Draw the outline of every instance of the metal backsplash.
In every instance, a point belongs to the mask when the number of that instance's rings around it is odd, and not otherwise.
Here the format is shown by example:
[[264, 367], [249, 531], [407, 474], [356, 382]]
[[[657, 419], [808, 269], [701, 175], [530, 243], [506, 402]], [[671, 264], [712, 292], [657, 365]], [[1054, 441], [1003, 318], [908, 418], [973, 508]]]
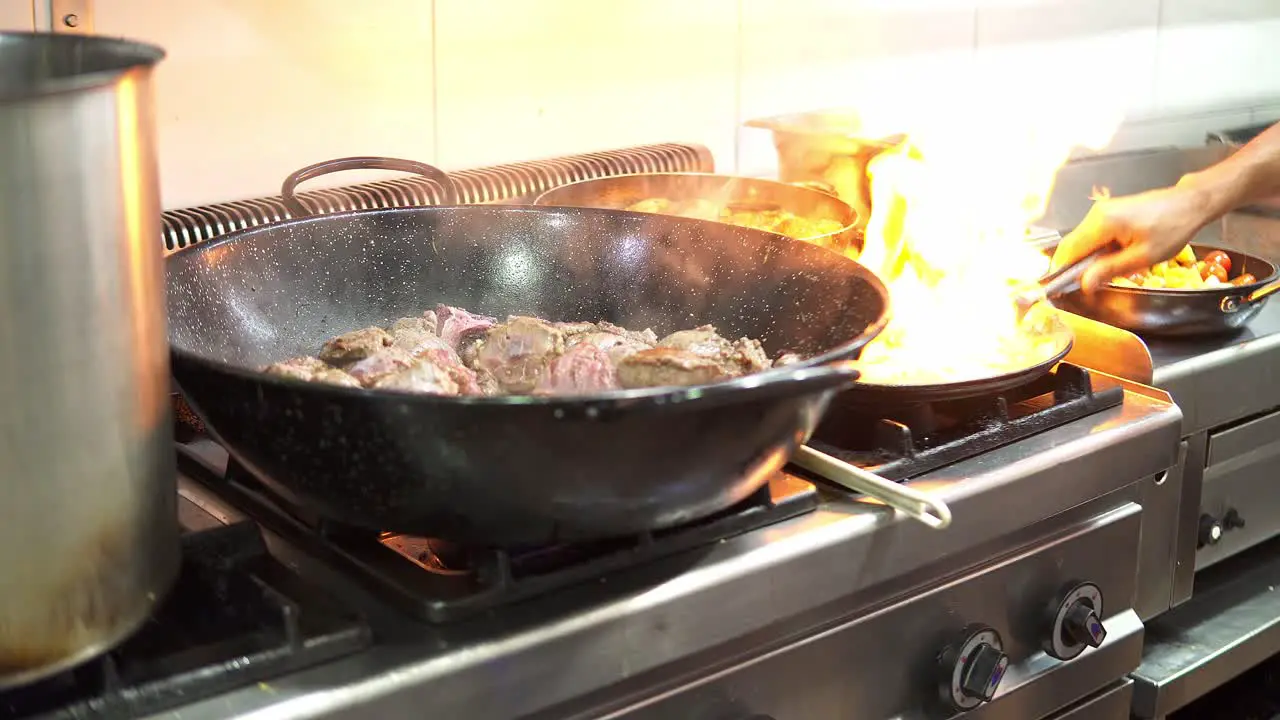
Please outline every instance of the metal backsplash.
[[[457, 171], [450, 174], [458, 188], [460, 203], [528, 203], [547, 189], [582, 180], [646, 172], [714, 172], [714, 160], [708, 148], [695, 144], [656, 144], [615, 150]], [[169, 252], [237, 230], [280, 221], [290, 217], [278, 195], [268, 197], [171, 210], [163, 212], [163, 237], [165, 248]], [[299, 193], [298, 197], [309, 208], [326, 213], [363, 209], [435, 205], [443, 200], [442, 188], [434, 181], [419, 177], [404, 177], [389, 180]]]

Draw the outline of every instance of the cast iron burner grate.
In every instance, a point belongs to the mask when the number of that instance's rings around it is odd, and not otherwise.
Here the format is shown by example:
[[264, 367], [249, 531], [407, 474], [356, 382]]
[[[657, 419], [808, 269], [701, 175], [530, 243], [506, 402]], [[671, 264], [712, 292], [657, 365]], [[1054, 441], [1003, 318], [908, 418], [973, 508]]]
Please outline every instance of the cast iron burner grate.
[[122, 718], [150, 714], [356, 652], [370, 644], [368, 625], [270, 558], [258, 526], [250, 521], [185, 534], [183, 538], [183, 567], [170, 596], [139, 632], [110, 654], [44, 681], [0, 694], [0, 717], [62, 719], [91, 717]]
[[1055, 371], [1011, 391], [977, 398], [870, 408], [841, 404], [837, 396], [809, 444], [820, 451], [893, 480], [906, 480], [1123, 403], [1123, 386], [1114, 379], [1068, 363], [1060, 363]]
[[228, 460], [224, 471], [215, 467], [201, 454], [180, 447], [180, 467], [185, 475], [209, 487], [254, 517], [287, 530], [291, 539], [337, 562], [381, 599], [418, 618], [432, 623], [447, 623], [590, 582], [607, 580], [611, 575], [812, 511], [818, 506], [819, 496], [814, 484], [781, 472], [756, 494], [733, 508], [690, 524], [658, 532], [609, 540], [514, 549], [464, 548], [429, 539], [386, 533], [379, 534], [310, 517], [278, 497], [234, 460]]

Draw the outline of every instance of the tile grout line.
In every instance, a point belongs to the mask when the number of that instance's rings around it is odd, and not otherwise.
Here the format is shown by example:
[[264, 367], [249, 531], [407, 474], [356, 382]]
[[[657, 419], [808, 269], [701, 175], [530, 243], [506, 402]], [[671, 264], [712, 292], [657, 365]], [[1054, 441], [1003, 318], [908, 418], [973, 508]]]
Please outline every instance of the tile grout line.
[[430, 36], [431, 48], [431, 70], [430, 74], [431, 82], [430, 100], [431, 104], [431, 158], [433, 163], [440, 163], [440, 125], [438, 81], [439, 77], [438, 69], [439, 51], [437, 39], [438, 7], [437, 0], [431, 0], [430, 6], [431, 26]]
[[[732, 173], [737, 174], [742, 171], [742, 134], [744, 118], [742, 117], [743, 109], [744, 64], [745, 47], [744, 26], [745, 0], [736, 0], [736, 29], [734, 47], [735, 52], [734, 65], [735, 86], [734, 91], [733, 164]], [[714, 169], [718, 172], [724, 172], [719, 168]]]

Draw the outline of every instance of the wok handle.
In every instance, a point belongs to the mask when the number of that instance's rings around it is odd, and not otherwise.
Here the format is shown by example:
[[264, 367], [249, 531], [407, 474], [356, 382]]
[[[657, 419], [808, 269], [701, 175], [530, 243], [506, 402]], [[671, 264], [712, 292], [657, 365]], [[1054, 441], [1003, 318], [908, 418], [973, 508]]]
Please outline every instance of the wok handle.
[[890, 507], [934, 529], [943, 530], [950, 525], [952, 518], [950, 509], [944, 502], [929, 495], [844, 462], [807, 446], [801, 446], [791, 460], [796, 465], [838, 484], [849, 490], [878, 499]]
[[452, 178], [445, 171], [425, 163], [410, 160], [382, 157], [369, 156], [334, 159], [314, 164], [295, 171], [285, 178], [281, 187], [281, 200], [293, 218], [307, 217], [315, 214], [296, 198], [296, 189], [299, 184], [330, 173], [362, 169], [385, 170], [416, 174], [436, 182], [443, 188], [445, 205], [459, 204], [457, 187]]
[[1275, 280], [1260, 287], [1244, 296], [1228, 295], [1221, 300], [1221, 308], [1224, 313], [1230, 314], [1261, 301], [1280, 290], [1280, 280]]

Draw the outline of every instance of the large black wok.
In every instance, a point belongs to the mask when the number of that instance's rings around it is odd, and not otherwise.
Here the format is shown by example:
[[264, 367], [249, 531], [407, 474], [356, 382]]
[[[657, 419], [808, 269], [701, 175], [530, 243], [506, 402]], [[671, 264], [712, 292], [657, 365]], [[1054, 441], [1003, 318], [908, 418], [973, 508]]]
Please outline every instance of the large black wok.
[[[175, 253], [168, 261], [167, 291], [174, 379], [211, 431], [239, 461], [292, 502], [336, 520], [370, 529], [399, 531], [464, 542], [508, 545], [624, 534], [670, 526], [724, 509], [754, 493], [812, 431], [832, 394], [857, 377], [847, 362], [886, 323], [887, 291], [867, 269], [835, 253], [765, 232], [688, 219], [609, 210], [506, 206], [452, 206], [364, 211], [293, 220], [243, 231]], [[494, 315], [532, 314], [554, 320], [603, 320], [660, 333], [712, 322], [727, 335], [758, 337], [771, 354], [794, 350], [810, 357], [803, 363], [710, 386], [622, 391], [583, 397], [434, 397], [309, 384], [260, 374], [257, 369], [271, 361], [314, 352], [325, 339], [346, 331], [419, 313], [440, 302]], [[284, 190], [296, 216], [306, 212], [291, 195], [296, 182], [332, 170], [372, 166], [422, 172], [449, 184], [439, 171], [415, 163], [359, 158], [313, 166], [290, 177]]]

